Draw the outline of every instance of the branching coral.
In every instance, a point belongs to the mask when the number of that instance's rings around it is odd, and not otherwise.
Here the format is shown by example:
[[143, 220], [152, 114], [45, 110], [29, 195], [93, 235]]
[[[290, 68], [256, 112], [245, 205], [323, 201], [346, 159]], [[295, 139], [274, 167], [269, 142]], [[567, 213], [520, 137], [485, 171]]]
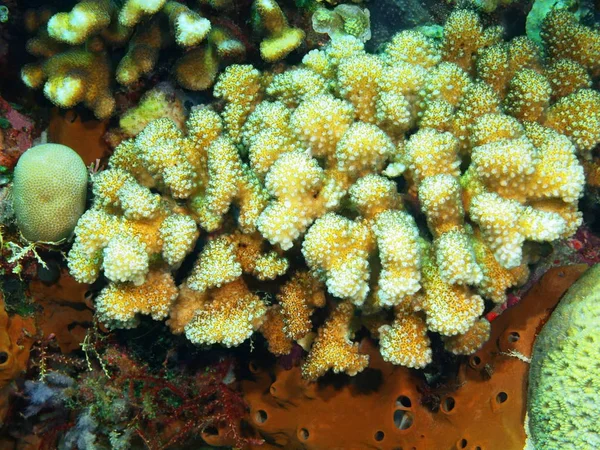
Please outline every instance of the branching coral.
[[[223, 62], [238, 61], [244, 58], [248, 46], [236, 26], [228, 26], [228, 22], [223, 16], [228, 6], [213, 2], [203, 2], [194, 9], [180, 2], [163, 0], [114, 2], [109, 0], [80, 0], [70, 11], [49, 15], [46, 10], [30, 11], [26, 21], [29, 31], [38, 33], [27, 44], [28, 51], [40, 60], [22, 67], [22, 80], [31, 88], [43, 88], [46, 97], [60, 107], [69, 108], [83, 102], [100, 119], [111, 116], [115, 109], [115, 101], [110, 88], [113, 76], [122, 85], [130, 87], [152, 72], [156, 66], [162, 49], [174, 42], [180, 50], [180, 56], [174, 64], [175, 77], [180, 85], [190, 90], [203, 90], [212, 86]], [[252, 5], [256, 15], [255, 26], [260, 43], [260, 54], [265, 61], [272, 62], [282, 59], [304, 42], [304, 31], [289, 25], [282, 10], [275, 0], [255, 0]], [[110, 62], [112, 50], [126, 46], [126, 51], [113, 72]]]
[[332, 38], [345, 35], [350, 35], [355, 37], [364, 42], [368, 41], [371, 37], [370, 22], [370, 13], [368, 9], [363, 9], [355, 5], [346, 4], [342, 4], [337, 6], [332, 10], [320, 7], [315, 10], [312, 17], [312, 21], [313, 29], [319, 33], [326, 33]]
[[308, 379], [316, 379], [331, 369], [336, 373], [344, 372], [353, 375], [365, 369], [368, 364], [369, 356], [359, 353], [358, 343], [352, 343], [353, 332], [351, 323], [354, 310], [354, 306], [347, 302], [342, 302], [336, 308], [329, 319], [320, 329], [305, 363], [302, 368], [302, 375]]
[[[428, 332], [440, 333], [448, 350], [461, 355], [475, 352], [489, 336], [489, 324], [481, 318], [485, 301], [506, 302], [506, 290], [527, 280], [529, 256], [525, 242], [548, 242], [571, 235], [582, 221], [576, 205], [583, 191], [584, 175], [578, 156], [587, 157], [600, 139], [594, 132], [600, 122], [600, 96], [588, 86], [585, 67], [574, 60], [565, 64], [566, 52], [546, 61], [525, 37], [503, 43], [499, 27], [484, 28], [475, 13], [460, 9], [449, 17], [441, 43], [415, 30], [399, 32], [381, 55], [367, 54], [359, 40], [348, 35], [336, 38], [325, 48], [309, 52], [300, 65], [277, 74], [262, 73], [251, 66], [231, 65], [220, 77], [213, 92], [223, 103], [220, 115], [207, 107], [193, 110], [183, 133], [169, 118], [152, 121], [135, 139], [123, 142], [116, 150], [105, 173], [96, 177], [94, 207], [80, 221], [70, 260], [71, 269], [83, 281], [93, 280], [102, 269], [112, 281], [111, 290], [142, 283], [158, 270], [175, 270], [198, 236], [193, 221], [210, 234], [170, 313], [170, 326], [196, 343], [238, 345], [260, 327], [274, 353], [290, 351], [292, 341], [310, 345], [313, 311], [324, 307], [332, 313], [317, 332], [302, 372], [312, 380], [330, 369], [355, 374], [368, 365], [351, 336], [364, 325], [379, 341], [384, 359], [411, 367], [423, 367], [433, 358]], [[287, 272], [292, 267], [291, 277], [279, 288], [274, 305], [268, 305], [255, 280], [273, 280]], [[557, 67], [567, 64], [575, 77], [555, 78]], [[265, 291], [272, 292], [277, 283], [269, 283]], [[179, 225], [163, 230], [171, 220]], [[393, 321], [386, 311], [393, 308]]]
[[[76, 239], [69, 256], [70, 270], [82, 282], [94, 282], [101, 270], [112, 283], [101, 293], [101, 316], [105, 322], [130, 323], [138, 312], [150, 314], [161, 319], [172, 301], [174, 285], [168, 274], [160, 272], [165, 268], [176, 269], [194, 246], [199, 233], [197, 222], [210, 232], [217, 229], [233, 201], [239, 206], [239, 223], [242, 231], [253, 232], [258, 214], [266, 205], [266, 197], [255, 176], [240, 159], [235, 148], [227, 137], [218, 137], [222, 127], [220, 116], [208, 109], [198, 109], [191, 114], [186, 124], [187, 136], [169, 118], [152, 121], [134, 140], [127, 140], [117, 147], [106, 170], [95, 176], [93, 190], [95, 195], [93, 207], [84, 214], [75, 231]], [[200, 259], [200, 267], [190, 278], [190, 285], [200, 292], [233, 280], [244, 271], [256, 274], [260, 279], [273, 278], [286, 270], [287, 262], [271, 251], [261, 255], [262, 237], [236, 234], [213, 241], [207, 245]], [[145, 300], [146, 285], [153, 280], [162, 287], [151, 290], [155, 298]], [[224, 263], [226, 253], [232, 257], [232, 273]], [[209, 267], [217, 267], [217, 271], [203, 275]], [[186, 206], [177, 204], [176, 199], [188, 200]], [[161, 305], [158, 310], [152, 309], [153, 302]]]
[[260, 43], [260, 52], [261, 56], [265, 61], [270, 62], [276, 61], [281, 59], [300, 46], [304, 37], [304, 32], [297, 28], [290, 27], [281, 9], [275, 0], [256, 0], [253, 2], [254, 14], [257, 22], [257, 28], [263, 32], [266, 36]]
[[[206, 344], [221, 343], [228, 347], [237, 346], [250, 337], [253, 332], [258, 329], [265, 317], [266, 306], [259, 296], [250, 292], [242, 279], [238, 279], [206, 294], [195, 292], [193, 293], [196, 303], [194, 316], [185, 327], [186, 336], [195, 344]], [[177, 310], [177, 304], [173, 307]]]

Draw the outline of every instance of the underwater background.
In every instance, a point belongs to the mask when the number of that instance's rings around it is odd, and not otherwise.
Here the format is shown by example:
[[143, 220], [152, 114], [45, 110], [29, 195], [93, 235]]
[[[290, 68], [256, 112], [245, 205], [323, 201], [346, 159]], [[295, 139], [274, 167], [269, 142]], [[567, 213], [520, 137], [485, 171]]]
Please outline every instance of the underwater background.
[[600, 224], [597, 219], [600, 183], [600, 5], [597, 1], [557, 0], [92, 0], [48, 2], [0, 1], [0, 449], [230, 449], [551, 450], [600, 448]]

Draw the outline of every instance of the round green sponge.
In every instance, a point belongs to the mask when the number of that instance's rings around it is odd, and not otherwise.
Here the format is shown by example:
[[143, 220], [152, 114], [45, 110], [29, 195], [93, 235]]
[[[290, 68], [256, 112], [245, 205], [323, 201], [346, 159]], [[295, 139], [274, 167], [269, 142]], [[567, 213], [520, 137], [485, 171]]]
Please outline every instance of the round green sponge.
[[69, 147], [58, 144], [42, 144], [29, 149], [21, 156], [14, 170], [13, 195], [13, 203], [18, 227], [25, 238], [33, 242], [57, 242], [70, 236], [85, 208], [88, 176], [87, 169], [81, 157]]
[[588, 270], [568, 291], [555, 310], [537, 338], [534, 347], [529, 378], [528, 411], [530, 436], [536, 449], [541, 450], [584, 449], [600, 449], [600, 409], [599, 405], [600, 387], [600, 265], [596, 265]]

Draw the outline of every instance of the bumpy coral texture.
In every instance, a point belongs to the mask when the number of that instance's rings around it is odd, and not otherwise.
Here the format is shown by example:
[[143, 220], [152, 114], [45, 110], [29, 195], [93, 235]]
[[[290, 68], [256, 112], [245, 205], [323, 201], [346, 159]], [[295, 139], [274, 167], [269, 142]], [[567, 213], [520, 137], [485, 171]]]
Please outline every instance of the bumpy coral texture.
[[58, 242], [70, 236], [85, 208], [88, 180], [87, 168], [79, 155], [71, 148], [58, 144], [42, 144], [27, 150], [20, 158], [14, 170], [13, 201], [17, 224], [24, 237], [29, 241]]
[[[294, 340], [310, 351], [302, 373], [313, 380], [330, 369], [355, 374], [368, 365], [352, 338], [363, 326], [378, 340], [384, 359], [411, 367], [423, 367], [432, 360], [429, 332], [440, 333], [448, 350], [461, 355], [475, 352], [489, 336], [489, 323], [481, 319], [486, 301], [505, 303], [507, 289], [525, 282], [528, 274], [529, 249], [536, 242], [548, 242], [571, 235], [582, 221], [576, 205], [584, 187], [584, 173], [577, 156], [586, 158], [599, 138], [592, 133], [600, 124], [600, 95], [579, 80], [587, 68], [574, 61], [568, 64], [578, 76], [555, 81], [556, 60], [544, 60], [535, 45], [523, 37], [504, 43], [499, 27], [484, 29], [475, 13], [459, 9], [450, 16], [440, 42], [411, 29], [395, 35], [381, 55], [366, 54], [360, 41], [349, 36], [334, 38], [326, 48], [309, 52], [301, 64], [273, 76], [246, 65], [230, 65], [218, 79], [213, 94], [222, 100], [220, 114], [205, 106], [192, 111], [183, 133], [169, 118], [153, 121], [133, 140], [122, 142], [111, 159], [108, 173], [96, 180], [96, 206], [81, 219], [69, 264], [80, 280], [91, 282], [102, 269], [115, 286], [143, 283], [148, 270], [175, 270], [198, 236], [191, 221], [210, 234], [170, 313], [172, 329], [199, 343], [237, 345], [259, 328], [276, 354], [289, 351]], [[287, 272], [290, 276], [284, 284], [268, 283], [263, 291], [258, 281], [275, 279]], [[168, 225], [173, 214], [188, 227]], [[547, 34], [554, 33], [552, 16], [548, 17]], [[321, 307], [332, 315], [314, 314]]]
[[575, 283], [564, 296], [537, 338], [534, 346], [529, 379], [528, 411], [530, 436], [536, 448], [597, 448], [600, 444], [600, 412], [596, 406], [598, 389], [600, 389], [600, 368], [597, 363], [600, 356], [598, 328], [600, 324], [599, 294], [600, 290], [600, 266], [594, 266]]
[[[50, 15], [46, 9], [28, 11], [25, 23], [29, 31], [38, 33], [26, 43], [28, 52], [40, 59], [36, 62], [25, 65], [22, 70], [22, 80], [31, 88], [42, 88], [46, 97], [59, 107], [69, 108], [83, 102], [101, 120], [113, 114], [116, 104], [110, 86], [114, 77], [120, 85], [131, 87], [154, 70], [162, 49], [174, 42], [180, 54], [174, 65], [174, 77], [182, 87], [192, 90], [203, 90], [212, 87], [222, 62], [241, 61], [245, 56], [246, 46], [235, 32], [238, 28], [225, 17], [227, 5], [189, 5], [175, 1], [157, 0], [129, 0], [118, 2], [107, 0], [81, 0], [69, 11]], [[304, 32], [289, 25], [283, 12], [275, 0], [254, 0], [253, 6], [257, 16], [256, 37], [260, 39], [260, 53], [263, 59], [269, 62], [279, 61], [301, 45], [304, 39]], [[126, 50], [113, 72], [110, 61], [113, 50], [126, 46]], [[241, 14], [244, 18], [251, 13], [248, 9]]]

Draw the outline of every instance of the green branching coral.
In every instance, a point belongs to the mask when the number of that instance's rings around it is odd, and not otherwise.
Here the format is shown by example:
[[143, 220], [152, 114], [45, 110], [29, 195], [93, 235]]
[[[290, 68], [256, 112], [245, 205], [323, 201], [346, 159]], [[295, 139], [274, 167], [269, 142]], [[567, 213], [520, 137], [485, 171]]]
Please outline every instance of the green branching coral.
[[[277, 74], [263, 73], [249, 65], [229, 65], [213, 87], [220, 113], [205, 105], [192, 111], [183, 129], [166, 117], [151, 122], [133, 140], [123, 141], [109, 161], [109, 169], [96, 178], [94, 207], [80, 219], [69, 261], [72, 273], [81, 281], [92, 282], [103, 271], [111, 282], [96, 301], [102, 320], [115, 325], [133, 325], [137, 312], [168, 319], [169, 326], [195, 343], [237, 345], [259, 329], [277, 354], [287, 353], [294, 341], [312, 346], [303, 373], [312, 380], [330, 369], [355, 374], [368, 363], [351, 338], [363, 326], [378, 340], [384, 359], [412, 367], [425, 367], [433, 358], [428, 332], [440, 333], [448, 351], [469, 355], [488, 338], [489, 326], [482, 317], [486, 300], [500, 304], [506, 300], [506, 290], [527, 280], [529, 256], [525, 242], [548, 242], [571, 235], [582, 221], [577, 205], [584, 186], [584, 174], [577, 156], [586, 157], [600, 140], [600, 95], [577, 77], [555, 78], [555, 58], [545, 60], [532, 42], [522, 36], [505, 43], [497, 27], [484, 28], [475, 12], [458, 9], [448, 18], [441, 42], [412, 29], [397, 33], [380, 55], [366, 53], [362, 42], [350, 35], [335, 37], [327, 47], [309, 52], [300, 65]], [[200, 231], [206, 239], [193, 270], [178, 288], [170, 275], [193, 248]], [[569, 50], [555, 39], [559, 32], [549, 20], [544, 33], [548, 49], [565, 57]], [[289, 272], [287, 281], [264, 290], [278, 289], [271, 305], [254, 288]], [[313, 337], [311, 314], [326, 305], [333, 312]], [[573, 62], [578, 75], [588, 67]]]
[[588, 270], [567, 292], [536, 339], [534, 347], [529, 378], [528, 401], [529, 433], [536, 449], [583, 448], [598, 448], [600, 444], [600, 411], [597, 406], [597, 397], [600, 390], [600, 333], [600, 266], [596, 265]]
[[[110, 88], [113, 79], [129, 88], [155, 69], [161, 50], [174, 43], [180, 50], [180, 56], [174, 64], [175, 77], [180, 85], [191, 90], [204, 90], [213, 85], [222, 61], [239, 61], [245, 56], [246, 46], [232, 30], [238, 30], [235, 26], [229, 27], [215, 24], [211, 17], [215, 18], [217, 23], [226, 24], [229, 20], [222, 16], [230, 5], [219, 2], [203, 2], [195, 9], [179, 2], [162, 0], [128, 0], [121, 2], [106, 0], [82, 0], [69, 11], [50, 15], [46, 10], [30, 11], [25, 21], [28, 31], [38, 33], [26, 43], [28, 52], [39, 58], [37, 62], [25, 65], [22, 70], [22, 80], [31, 88], [43, 88], [45, 94], [54, 104], [67, 108], [83, 102], [99, 118], [107, 118], [114, 112], [115, 104]], [[257, 37], [260, 41], [260, 55], [268, 62], [280, 60], [300, 46], [304, 38], [304, 32], [289, 25], [276, 0], [255, 0], [253, 4], [257, 19]], [[112, 50], [125, 47], [126, 51], [113, 72], [109, 59]]]

